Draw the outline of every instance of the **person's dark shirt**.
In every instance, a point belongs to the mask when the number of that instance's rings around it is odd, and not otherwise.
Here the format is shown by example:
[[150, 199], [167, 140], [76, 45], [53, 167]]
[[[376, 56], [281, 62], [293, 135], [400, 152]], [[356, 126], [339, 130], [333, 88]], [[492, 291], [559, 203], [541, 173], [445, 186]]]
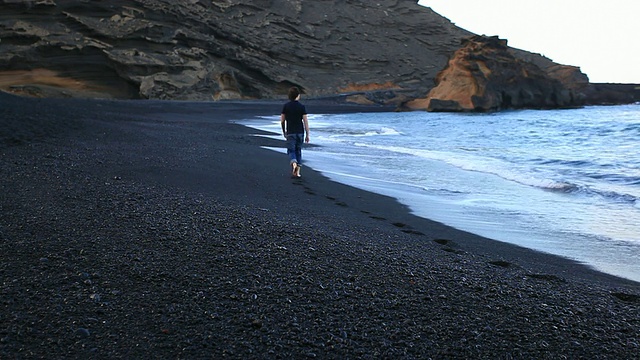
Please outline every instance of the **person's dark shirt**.
[[289, 134], [297, 134], [305, 132], [303, 121], [303, 115], [307, 115], [306, 109], [304, 105], [297, 101], [291, 101], [283, 105], [282, 114], [286, 115], [285, 116], [286, 126], [286, 132]]

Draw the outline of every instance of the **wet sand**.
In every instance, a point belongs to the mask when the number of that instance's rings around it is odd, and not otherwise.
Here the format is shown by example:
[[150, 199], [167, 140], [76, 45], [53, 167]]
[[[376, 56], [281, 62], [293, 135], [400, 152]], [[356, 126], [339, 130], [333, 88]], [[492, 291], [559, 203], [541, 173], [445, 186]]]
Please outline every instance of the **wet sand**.
[[[392, 199], [332, 182], [305, 166], [302, 179], [291, 179], [287, 158], [259, 146], [283, 146], [283, 142], [252, 136], [257, 132], [229, 121], [279, 113], [281, 103], [268, 101], [201, 103], [133, 101], [23, 99], [0, 93], [0, 193], [0, 358], [349, 358], [636, 358], [640, 350], [640, 284], [600, 273], [572, 261], [480, 237], [411, 215], [407, 208]], [[342, 113], [390, 110], [382, 108], [348, 105], [328, 100], [306, 101], [310, 113]]]

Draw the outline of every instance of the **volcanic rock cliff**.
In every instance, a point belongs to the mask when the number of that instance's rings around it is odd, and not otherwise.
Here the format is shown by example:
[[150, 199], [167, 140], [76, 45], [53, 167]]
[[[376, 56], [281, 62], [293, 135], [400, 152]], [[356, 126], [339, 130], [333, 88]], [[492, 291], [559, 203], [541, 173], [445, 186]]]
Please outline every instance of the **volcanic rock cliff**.
[[[32, 96], [68, 96], [200, 100], [281, 98], [292, 85], [300, 86], [305, 94], [316, 97], [349, 94], [352, 101], [398, 104], [425, 96], [433, 88], [436, 75], [448, 65], [450, 58], [472, 34], [413, 0], [356, 1], [352, 0], [128, 0], [0, 0], [0, 90]], [[541, 69], [541, 76], [552, 77], [551, 68], [561, 66], [537, 54], [509, 48], [513, 58]], [[585, 77], [576, 67], [571, 75], [581, 83]], [[570, 76], [561, 84], [571, 90]]]
[[303, 1], [299, 0], [218, 0], [56, 1], [52, 0], [32, 1], [0, 0], [0, 63], [2, 87], [15, 92], [41, 92], [62, 87], [69, 93], [78, 90], [114, 96], [169, 99], [190, 99], [271, 98], [282, 95], [291, 85], [300, 86], [310, 97], [357, 91], [390, 90], [396, 95], [405, 90], [423, 92], [433, 86], [433, 79], [468, 32], [455, 26], [451, 22], [411, 0], [350, 1], [336, 0]]
[[463, 40], [463, 47], [455, 52], [445, 69], [436, 76], [436, 86], [428, 93], [426, 98], [410, 101], [407, 106], [414, 109], [426, 109], [430, 111], [495, 111], [503, 109], [534, 108], [553, 108], [574, 106], [583, 100], [581, 94], [582, 90], [588, 86], [588, 78], [575, 67], [551, 65], [545, 71], [533, 63], [519, 59], [507, 48], [507, 41], [494, 37], [476, 36]]

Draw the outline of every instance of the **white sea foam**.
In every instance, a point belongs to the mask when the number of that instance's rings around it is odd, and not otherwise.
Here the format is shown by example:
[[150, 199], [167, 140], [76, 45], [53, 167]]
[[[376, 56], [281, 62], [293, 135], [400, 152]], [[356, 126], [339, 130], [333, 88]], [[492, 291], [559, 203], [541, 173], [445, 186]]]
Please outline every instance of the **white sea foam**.
[[401, 133], [394, 129], [389, 127], [381, 127], [380, 129], [366, 132], [365, 134], [358, 136], [394, 136], [401, 135]]
[[408, 148], [395, 146], [386, 146], [361, 143], [355, 143], [356, 146], [366, 147], [411, 155], [426, 159], [440, 161], [467, 171], [481, 172], [498, 176], [506, 180], [513, 181], [524, 185], [553, 190], [560, 190], [564, 191], [572, 189], [576, 185], [565, 182], [557, 181], [541, 177], [535, 176], [530, 169], [519, 168], [515, 165], [501, 160], [469, 154]]

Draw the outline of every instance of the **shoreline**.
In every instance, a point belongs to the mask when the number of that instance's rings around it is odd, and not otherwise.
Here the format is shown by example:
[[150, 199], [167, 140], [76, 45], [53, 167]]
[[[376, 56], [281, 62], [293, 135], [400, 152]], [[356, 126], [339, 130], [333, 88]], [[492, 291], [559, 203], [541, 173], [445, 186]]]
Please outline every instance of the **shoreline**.
[[[0, 355], [13, 357], [30, 352], [36, 356], [161, 357], [301, 357], [447, 357], [505, 355], [526, 358], [574, 353], [577, 357], [609, 358], [637, 354], [640, 306], [640, 283], [601, 273], [567, 259], [484, 238], [415, 216], [396, 200], [333, 182], [308, 167], [300, 180], [290, 179], [286, 158], [259, 146], [282, 147], [281, 142], [251, 135], [254, 130], [230, 122], [279, 112], [280, 102], [222, 103], [191, 103], [21, 99], [0, 95], [5, 124], [2, 129], [3, 180], [0, 225], [3, 285]], [[379, 112], [381, 108], [306, 102], [310, 112]], [[6, 130], [21, 129], [20, 137]]]
[[[492, 218], [468, 220], [469, 215], [449, 203], [431, 195], [424, 195], [423, 187], [435, 188], [441, 184], [427, 184], [405, 181], [396, 175], [392, 180], [379, 174], [377, 169], [362, 167], [359, 156], [372, 157], [368, 150], [360, 154], [360, 149], [366, 145], [377, 149], [378, 143], [365, 137], [354, 150], [341, 142], [338, 146], [333, 141], [323, 142], [319, 137], [339, 136], [321, 128], [334, 121], [333, 127], [342, 122], [349, 122], [350, 115], [342, 115], [332, 119], [318, 113], [322, 126], [316, 132], [314, 144], [308, 148], [307, 165], [334, 181], [367, 191], [388, 196], [407, 206], [410, 212], [420, 217], [443, 223], [448, 226], [486, 238], [573, 260], [597, 271], [638, 282], [640, 273], [634, 263], [635, 259], [630, 250], [620, 253], [616, 252], [618, 247], [613, 242], [589, 243], [588, 232], [583, 239], [571, 239], [564, 233], [572, 227], [571, 218], [567, 220], [557, 233], [545, 232], [534, 226], [529, 226], [526, 230], [518, 227], [519, 223], [511, 218], [498, 221]], [[382, 119], [388, 119], [395, 124], [390, 129], [394, 132], [405, 127], [395, 123], [393, 114], [381, 112], [362, 116], [354, 113], [360, 127], [371, 120], [375, 125], [357, 134], [389, 131]], [[258, 131], [269, 131], [273, 135], [256, 135], [278, 139], [277, 126], [274, 122], [275, 117], [238, 122]], [[436, 166], [420, 167], [413, 163], [406, 169], [416, 173], [424, 172], [438, 174], [441, 169]], [[519, 195], [526, 198], [535, 198], [536, 194], [524, 193], [530, 189], [539, 189], [539, 183], [533, 186], [523, 185], [525, 189], [519, 189]], [[471, 190], [469, 195], [483, 194], [485, 198], [491, 199], [482, 187], [477, 190]], [[339, 124], [340, 134], [347, 133], [346, 137], [350, 139], [350, 132], [343, 130], [344, 124]], [[383, 137], [384, 144], [388, 146], [389, 139], [401, 139], [402, 137]], [[612, 251], [608, 258], [592, 256], [606, 253]], [[570, 214], [580, 210], [584, 213], [586, 208], [572, 208]], [[334, 154], [353, 153], [353, 156], [340, 157]], [[474, 179], [466, 179], [462, 181], [468, 186]], [[285, 149], [268, 147], [268, 149], [278, 152]], [[485, 184], [489, 187], [506, 190], [498, 186]], [[577, 244], [576, 248], [570, 247], [571, 240]], [[629, 264], [623, 267], [611, 264]], [[392, 146], [406, 146], [412, 148], [412, 145], [397, 145]], [[509, 114], [501, 120], [508, 120]], [[597, 228], [598, 224], [592, 223], [592, 226]], [[439, 182], [442, 175], [437, 175]], [[568, 208], [566, 203], [561, 207]], [[579, 112], [574, 116], [580, 116]]]

